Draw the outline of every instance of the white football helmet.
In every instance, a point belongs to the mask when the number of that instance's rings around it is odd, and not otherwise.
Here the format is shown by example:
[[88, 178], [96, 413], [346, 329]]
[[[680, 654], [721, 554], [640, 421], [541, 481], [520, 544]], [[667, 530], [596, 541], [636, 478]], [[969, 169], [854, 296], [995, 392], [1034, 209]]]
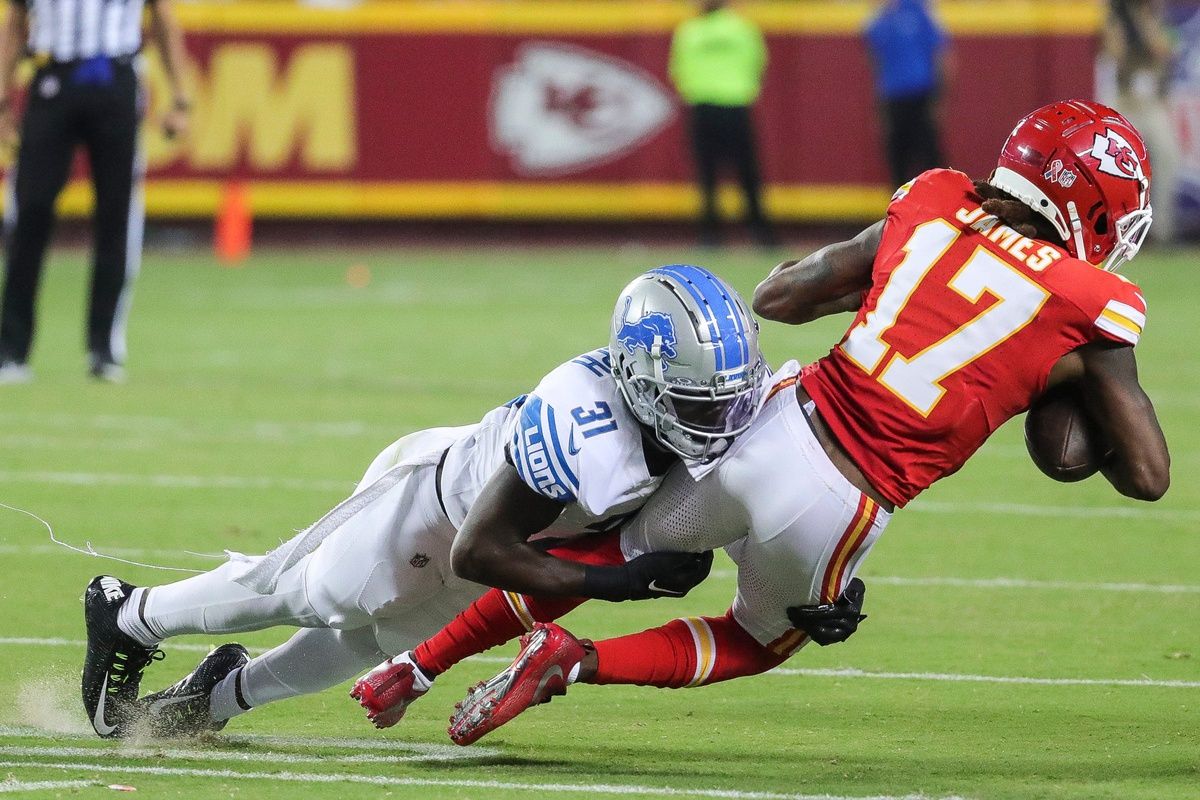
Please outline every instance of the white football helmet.
[[614, 312], [609, 347], [613, 374], [627, 405], [638, 420], [653, 430], [659, 443], [683, 458], [704, 462], [714, 460], [727, 449], [732, 439], [747, 429], [754, 417], [767, 371], [758, 343], [758, 326], [740, 295], [705, 268], [688, 265], [668, 265], [648, 271], [631, 282], [621, 293]]

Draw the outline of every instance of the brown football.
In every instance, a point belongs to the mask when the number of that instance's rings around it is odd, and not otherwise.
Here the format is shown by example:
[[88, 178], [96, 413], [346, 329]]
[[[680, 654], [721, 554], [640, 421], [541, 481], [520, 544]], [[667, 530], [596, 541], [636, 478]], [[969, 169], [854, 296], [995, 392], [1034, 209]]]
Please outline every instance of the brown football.
[[1074, 482], [1094, 475], [1111, 455], [1112, 451], [1102, 432], [1086, 411], [1078, 386], [1074, 384], [1065, 384], [1048, 391], [1034, 401], [1026, 417], [1024, 429], [1026, 446], [1032, 460], [1045, 475], [1061, 482]]

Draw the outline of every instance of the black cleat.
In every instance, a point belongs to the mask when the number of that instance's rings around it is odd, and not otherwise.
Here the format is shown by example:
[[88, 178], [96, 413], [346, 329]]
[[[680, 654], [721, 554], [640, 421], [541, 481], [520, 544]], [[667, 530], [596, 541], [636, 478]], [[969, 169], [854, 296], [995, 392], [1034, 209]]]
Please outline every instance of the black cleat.
[[172, 686], [142, 698], [137, 702], [139, 716], [145, 723], [150, 734], [159, 738], [177, 738], [195, 736], [205, 732], [215, 732], [223, 729], [229, 720], [214, 721], [210, 715], [210, 697], [217, 684], [234, 671], [249, 662], [250, 658], [246, 649], [239, 644], [229, 643], [217, 647], [200, 662], [194, 671]]
[[87, 644], [82, 676], [82, 694], [85, 710], [97, 734], [103, 738], [122, 737], [128, 734], [142, 673], [151, 661], [161, 659], [162, 651], [144, 646], [120, 630], [117, 623], [119, 610], [135, 587], [112, 576], [98, 576], [91, 581], [85, 591], [84, 606]]

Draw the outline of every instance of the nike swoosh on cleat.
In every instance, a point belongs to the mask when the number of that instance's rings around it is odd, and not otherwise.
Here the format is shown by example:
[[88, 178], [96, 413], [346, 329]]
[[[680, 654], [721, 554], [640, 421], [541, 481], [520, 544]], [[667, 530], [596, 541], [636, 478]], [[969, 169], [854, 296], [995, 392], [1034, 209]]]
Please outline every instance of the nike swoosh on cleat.
[[684, 596], [685, 592], [665, 588], [658, 585], [656, 579], [650, 582], [647, 587], [649, 591], [672, 596]]
[[116, 732], [117, 727], [108, 725], [105, 718], [105, 708], [107, 692], [108, 675], [105, 674], [100, 693], [95, 713], [92, 720], [94, 728], [100, 736], [108, 736]]
[[556, 678], [561, 679], [565, 682], [565, 677], [562, 668], [558, 665], [554, 665], [543, 675], [534, 694], [534, 698], [540, 698], [549, 681]]
[[193, 700], [202, 697], [204, 693], [196, 693], [178, 697], [164, 698], [154, 702], [149, 705], [150, 710], [156, 712], [161, 710], [169, 706]]

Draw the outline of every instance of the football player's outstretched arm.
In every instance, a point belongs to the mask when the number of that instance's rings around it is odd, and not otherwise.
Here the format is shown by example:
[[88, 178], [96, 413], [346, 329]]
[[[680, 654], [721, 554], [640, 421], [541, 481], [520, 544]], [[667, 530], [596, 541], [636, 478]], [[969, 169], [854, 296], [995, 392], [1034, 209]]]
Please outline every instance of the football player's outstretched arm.
[[850, 240], [827, 246], [798, 261], [786, 261], [776, 266], [754, 291], [753, 310], [765, 319], [791, 324], [801, 324], [830, 314], [855, 310], [861, 305], [862, 293], [870, 286], [874, 260], [882, 235], [884, 222], [880, 221]]
[[1081, 383], [1088, 407], [1114, 451], [1110, 459], [1101, 472], [1120, 493], [1131, 498], [1152, 501], [1159, 499], [1167, 490], [1170, 480], [1170, 458], [1165, 438], [1150, 400], [1140, 385], [1132, 346], [1092, 344], [1081, 348], [1063, 357], [1051, 373], [1050, 384], [1077, 378]]
[[564, 508], [563, 504], [539, 494], [525, 484], [513, 466], [506, 464], [491, 478], [471, 508], [456, 537], [451, 552], [451, 565], [455, 575], [475, 582], [523, 594], [583, 597], [616, 601], [683, 595], [708, 576], [713, 553], [647, 553], [619, 566], [587, 565], [554, 557], [528, 540], [555, 521]]

